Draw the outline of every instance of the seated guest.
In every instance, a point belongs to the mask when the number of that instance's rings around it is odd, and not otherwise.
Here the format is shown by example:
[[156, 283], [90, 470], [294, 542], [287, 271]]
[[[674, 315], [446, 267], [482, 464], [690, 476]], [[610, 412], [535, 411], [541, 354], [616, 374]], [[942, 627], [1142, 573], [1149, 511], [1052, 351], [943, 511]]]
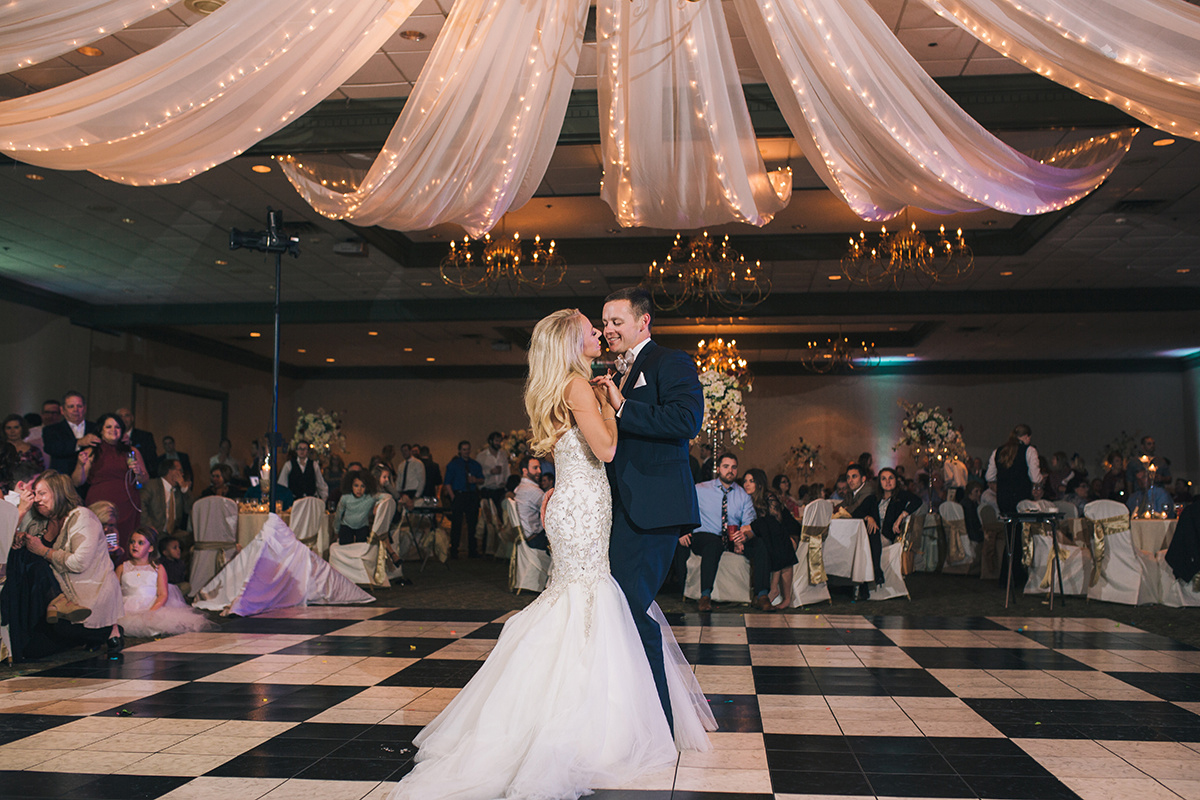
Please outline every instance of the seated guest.
[[185, 529], [187, 517], [190, 512], [193, 501], [191, 493], [191, 483], [185, 479], [182, 463], [176, 459], [160, 460], [158, 478], [150, 480], [141, 492], [142, 506], [142, 520], [161, 533], [169, 535]]
[[870, 482], [874, 480], [875, 476], [873, 469], [873, 457], [871, 453], [867, 452], [862, 452], [856, 462], [867, 481]]
[[[1071, 476], [1070, 460], [1065, 452], [1057, 451], [1052, 454], [1048, 468], [1048, 476], [1045, 486], [1047, 498], [1052, 500], [1061, 498], [1065, 499], [1065, 487]], [[1046, 466], [1043, 464], [1043, 474], [1047, 474]]]
[[39, 472], [45, 469], [45, 460], [43, 452], [36, 446], [27, 442], [26, 439], [29, 435], [29, 427], [22, 416], [16, 414], [10, 414], [3, 421], [3, 440], [15, 450], [15, 457], [9, 467], [13, 468], [18, 464], [30, 464]]
[[[41, 658], [63, 648], [54, 634], [53, 621], [48, 620], [48, 608], [61, 592], [53, 571], [46, 559], [35, 555], [23, 545], [25, 534], [18, 530], [12, 541], [12, 548], [7, 556], [6, 579], [0, 586], [0, 623], [9, 627], [9, 650], [13, 663]], [[15, 471], [13, 477], [19, 512], [23, 518], [32, 506], [34, 486], [41, 470], [35, 472], [25, 465]], [[48, 528], [39, 533], [43, 545], [52, 547], [58, 534], [58, 528]], [[81, 621], [89, 614], [84, 609], [72, 616], [77, 621]]]
[[226, 464], [222, 463], [213, 467], [210, 473], [211, 484], [201, 493], [201, 497], [219, 496], [237, 500], [242, 496], [242, 492], [233, 486], [232, 482], [233, 470]]
[[338, 544], [343, 545], [369, 541], [371, 528], [371, 519], [376, 503], [375, 493], [376, 488], [374, 480], [368, 472], [357, 470], [346, 473], [343, 481], [342, 494], [335, 513], [334, 528], [338, 533]]
[[848, 491], [847, 486], [847, 480], [848, 476], [845, 472], [837, 476], [834, 487], [830, 490], [827, 498], [838, 503], [843, 503], [846, 499]]
[[218, 452], [209, 458], [209, 469], [214, 468], [219, 465], [225, 465], [229, 467], [231, 474], [235, 474], [240, 470], [240, 466], [235, 458], [231, 455], [232, 445], [231, 439], [226, 438], [222, 438], [219, 443]]
[[893, 469], [885, 467], [879, 471], [879, 479], [882, 496], [877, 502], [876, 509], [878, 516], [878, 531], [873, 535], [868, 531], [868, 538], [871, 549], [876, 584], [880, 585], [885, 581], [881, 564], [882, 548], [882, 537], [886, 537], [891, 545], [903, 536], [906, 520], [921, 507], [922, 501], [919, 497], [898, 487], [896, 474]]
[[281, 486], [287, 487], [294, 499], [316, 496], [323, 500], [328, 498], [328, 487], [323, 477], [319, 466], [314, 459], [310, 458], [310, 446], [308, 442], [302, 441], [296, 444], [295, 449], [281, 468], [277, 482]]
[[129, 559], [118, 566], [116, 572], [123, 598], [124, 613], [119, 622], [122, 632], [137, 637], [152, 637], [211, 629], [216, 627], [205, 616], [189, 607], [178, 587], [170, 584], [165, 567], [158, 560], [156, 532], [147, 525], [136, 530], [130, 540]]
[[1101, 480], [1101, 494], [1100, 499], [1109, 499], [1124, 502], [1128, 499], [1129, 487], [1125, 471], [1125, 460], [1121, 454], [1115, 451], [1108, 454], [1105, 462], [1108, 468]]
[[1103, 492], [1102, 480], [1099, 478], [1092, 478], [1089, 487], [1089, 500], [1107, 499]]
[[530, 455], [525, 455], [519, 460], [520, 479], [514, 493], [523, 536], [530, 547], [544, 551], [548, 551], [548, 539], [542, 524], [541, 509], [545, 492], [540, 488], [541, 469], [539, 459]]
[[867, 479], [866, 473], [860, 465], [856, 463], [848, 466], [845, 475], [845, 488], [841, 496], [843, 500], [839, 508], [839, 512], [843, 510], [856, 518], [860, 518], [855, 513], [858, 508], [875, 495], [872, 489], [873, 483]]
[[754, 605], [764, 611], [772, 611], [769, 598], [770, 582], [769, 556], [765, 544], [754, 536], [750, 526], [756, 517], [751, 497], [736, 483], [738, 460], [732, 453], [724, 453], [717, 460], [717, 478], [695, 485], [700, 514], [700, 525], [694, 532], [680, 536], [676, 554], [676, 574], [686, 576], [686, 561], [691, 552], [701, 557], [699, 611], [713, 610], [711, 596], [720, 560], [726, 550], [739, 553], [751, 561]]
[[554, 488], [555, 484], [555, 477], [553, 473], [543, 472], [540, 477], [539, 484], [544, 492], [548, 492]]
[[1175, 504], [1169, 493], [1159, 485], [1151, 485], [1148, 470], [1142, 462], [1135, 462], [1134, 474], [1136, 490], [1132, 493], [1127, 502], [1132, 516], [1143, 516], [1148, 515], [1159, 516], [1165, 514], [1166, 518], [1175, 518]]
[[181, 587], [188, 582], [188, 572], [187, 565], [182, 558], [180, 541], [172, 537], [163, 537], [159, 543], [162, 553], [160, 562], [165, 569], [168, 581], [171, 585], [180, 586], [182, 591], [187, 594]]
[[[121, 591], [110, 560], [102, 522], [92, 510], [83, 506], [69, 478], [49, 469], [36, 479], [32, 493], [27, 489], [19, 525], [21, 546], [32, 556], [45, 559], [50, 564], [65, 600], [65, 613], [56, 618], [54, 634], [61, 641], [99, 648], [106, 640], [110, 654], [124, 648], [124, 639], [116, 623], [123, 613]], [[88, 612], [82, 622], [73, 622], [80, 608]], [[47, 541], [53, 541], [53, 547], [47, 545]]]
[[176, 460], [180, 462], [182, 470], [185, 474], [193, 474], [189, 454], [176, 451], [176, 444], [174, 438], [168, 435], [163, 437], [162, 442], [163, 448], [163, 452], [159, 457], [159, 465], [169, 461]]
[[770, 578], [770, 587], [768, 598], [772, 606], [779, 605], [783, 608], [790, 608], [792, 604], [792, 578], [793, 568], [798, 562], [795, 549], [801, 533], [799, 523], [784, 507], [777, 494], [767, 489], [765, 471], [753, 467], [744, 474], [741, 486], [751, 498], [755, 508], [756, 518], [751, 523], [751, 530], [755, 540], [764, 542], [768, 555]]
[[1075, 477], [1068, 481], [1064, 499], [1074, 505], [1077, 509], [1080, 517], [1084, 516], [1084, 508], [1089, 501], [1089, 486], [1086, 475]]
[[974, 542], [981, 542], [985, 539], [979, 509], [983, 492], [983, 486], [980, 482], [970, 481], [967, 486], [966, 492], [962, 500], [966, 529], [969, 539]]
[[795, 498], [791, 497], [791, 482], [789, 477], [784, 474], [776, 474], [772, 480], [772, 486], [776, 495], [783, 504], [784, 508], [791, 514], [794, 519], [799, 520], [802, 516], [802, 506]]

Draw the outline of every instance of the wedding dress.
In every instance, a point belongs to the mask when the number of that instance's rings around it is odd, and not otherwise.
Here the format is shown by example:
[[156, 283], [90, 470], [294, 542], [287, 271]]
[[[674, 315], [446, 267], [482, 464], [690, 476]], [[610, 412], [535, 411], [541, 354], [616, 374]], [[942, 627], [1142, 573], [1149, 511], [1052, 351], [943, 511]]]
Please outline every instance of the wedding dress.
[[623, 593], [609, 572], [608, 549], [611, 521], [611, 496], [605, 470], [577, 428], [570, 429], [555, 446], [556, 488], [546, 509], [545, 526], [554, 563], [546, 590], [529, 606], [509, 619], [485, 664], [437, 718], [416, 736], [417, 764], [396, 788], [391, 800], [574, 800], [592, 789], [625, 785], [643, 775], [674, 766], [678, 749], [708, 750], [707, 730], [715, 730], [716, 724], [696, 681], [657, 606], [652, 609], [662, 628], [676, 739], [672, 739], [643, 648]]

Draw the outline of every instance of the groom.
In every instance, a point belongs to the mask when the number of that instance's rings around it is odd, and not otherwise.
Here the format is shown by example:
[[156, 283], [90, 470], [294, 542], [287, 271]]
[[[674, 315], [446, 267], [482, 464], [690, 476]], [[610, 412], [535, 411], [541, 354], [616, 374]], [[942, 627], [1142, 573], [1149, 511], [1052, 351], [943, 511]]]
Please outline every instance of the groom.
[[609, 401], [616, 410], [619, 435], [615, 457], [607, 467], [612, 494], [613, 527], [610, 542], [610, 570], [629, 602], [669, 725], [673, 722], [664, 667], [661, 632], [657, 623], [647, 613], [670, 567], [678, 538], [700, 525], [697, 501], [690, 467], [688, 445], [701, 429], [704, 399], [694, 363], [688, 354], [658, 346], [650, 339], [653, 314], [651, 296], [642, 288], [625, 288], [607, 296], [603, 312], [604, 335], [611, 351], [618, 354], [619, 379], [606, 381]]

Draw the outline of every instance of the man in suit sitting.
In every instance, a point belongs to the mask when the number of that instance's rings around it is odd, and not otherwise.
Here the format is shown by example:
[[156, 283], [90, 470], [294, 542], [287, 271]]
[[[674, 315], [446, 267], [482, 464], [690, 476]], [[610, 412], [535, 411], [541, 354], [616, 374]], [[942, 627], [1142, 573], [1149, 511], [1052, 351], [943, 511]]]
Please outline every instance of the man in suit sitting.
[[171, 535], [177, 538], [183, 533], [192, 504], [191, 484], [185, 480], [182, 464], [177, 458], [160, 462], [158, 473], [159, 478], [150, 480], [141, 493], [142, 505], [142, 521], [151, 525], [162, 535]]
[[99, 431], [95, 424], [86, 420], [87, 402], [82, 393], [71, 391], [65, 394], [62, 406], [64, 417], [60, 422], [46, 426], [42, 429], [43, 450], [50, 458], [50, 468], [69, 476], [74, 472], [79, 450], [100, 444]]
[[[878, 499], [873, 489], [873, 481], [868, 480], [865, 470], [860, 464], [855, 463], [848, 466], [846, 472], [846, 490], [841, 507], [856, 518], [865, 518], [855, 512], [870, 498]], [[868, 523], [868, 530], [871, 531], [871, 523]], [[878, 523], [877, 512], [874, 521]]]
[[129, 444], [140, 452], [144, 463], [149, 469], [158, 463], [157, 449], [154, 436], [151, 432], [135, 428], [135, 418], [131, 410], [123, 407], [114, 412], [124, 421], [126, 430], [128, 434]]

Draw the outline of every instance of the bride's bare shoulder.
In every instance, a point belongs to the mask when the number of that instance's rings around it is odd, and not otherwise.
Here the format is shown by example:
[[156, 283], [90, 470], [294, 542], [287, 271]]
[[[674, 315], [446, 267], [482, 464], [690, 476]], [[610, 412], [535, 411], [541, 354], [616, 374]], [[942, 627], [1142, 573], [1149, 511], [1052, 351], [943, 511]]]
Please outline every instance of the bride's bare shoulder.
[[594, 403], [594, 394], [589, 383], [582, 376], [573, 376], [568, 382], [563, 392], [569, 406], [574, 409], [582, 407], [586, 403]]

